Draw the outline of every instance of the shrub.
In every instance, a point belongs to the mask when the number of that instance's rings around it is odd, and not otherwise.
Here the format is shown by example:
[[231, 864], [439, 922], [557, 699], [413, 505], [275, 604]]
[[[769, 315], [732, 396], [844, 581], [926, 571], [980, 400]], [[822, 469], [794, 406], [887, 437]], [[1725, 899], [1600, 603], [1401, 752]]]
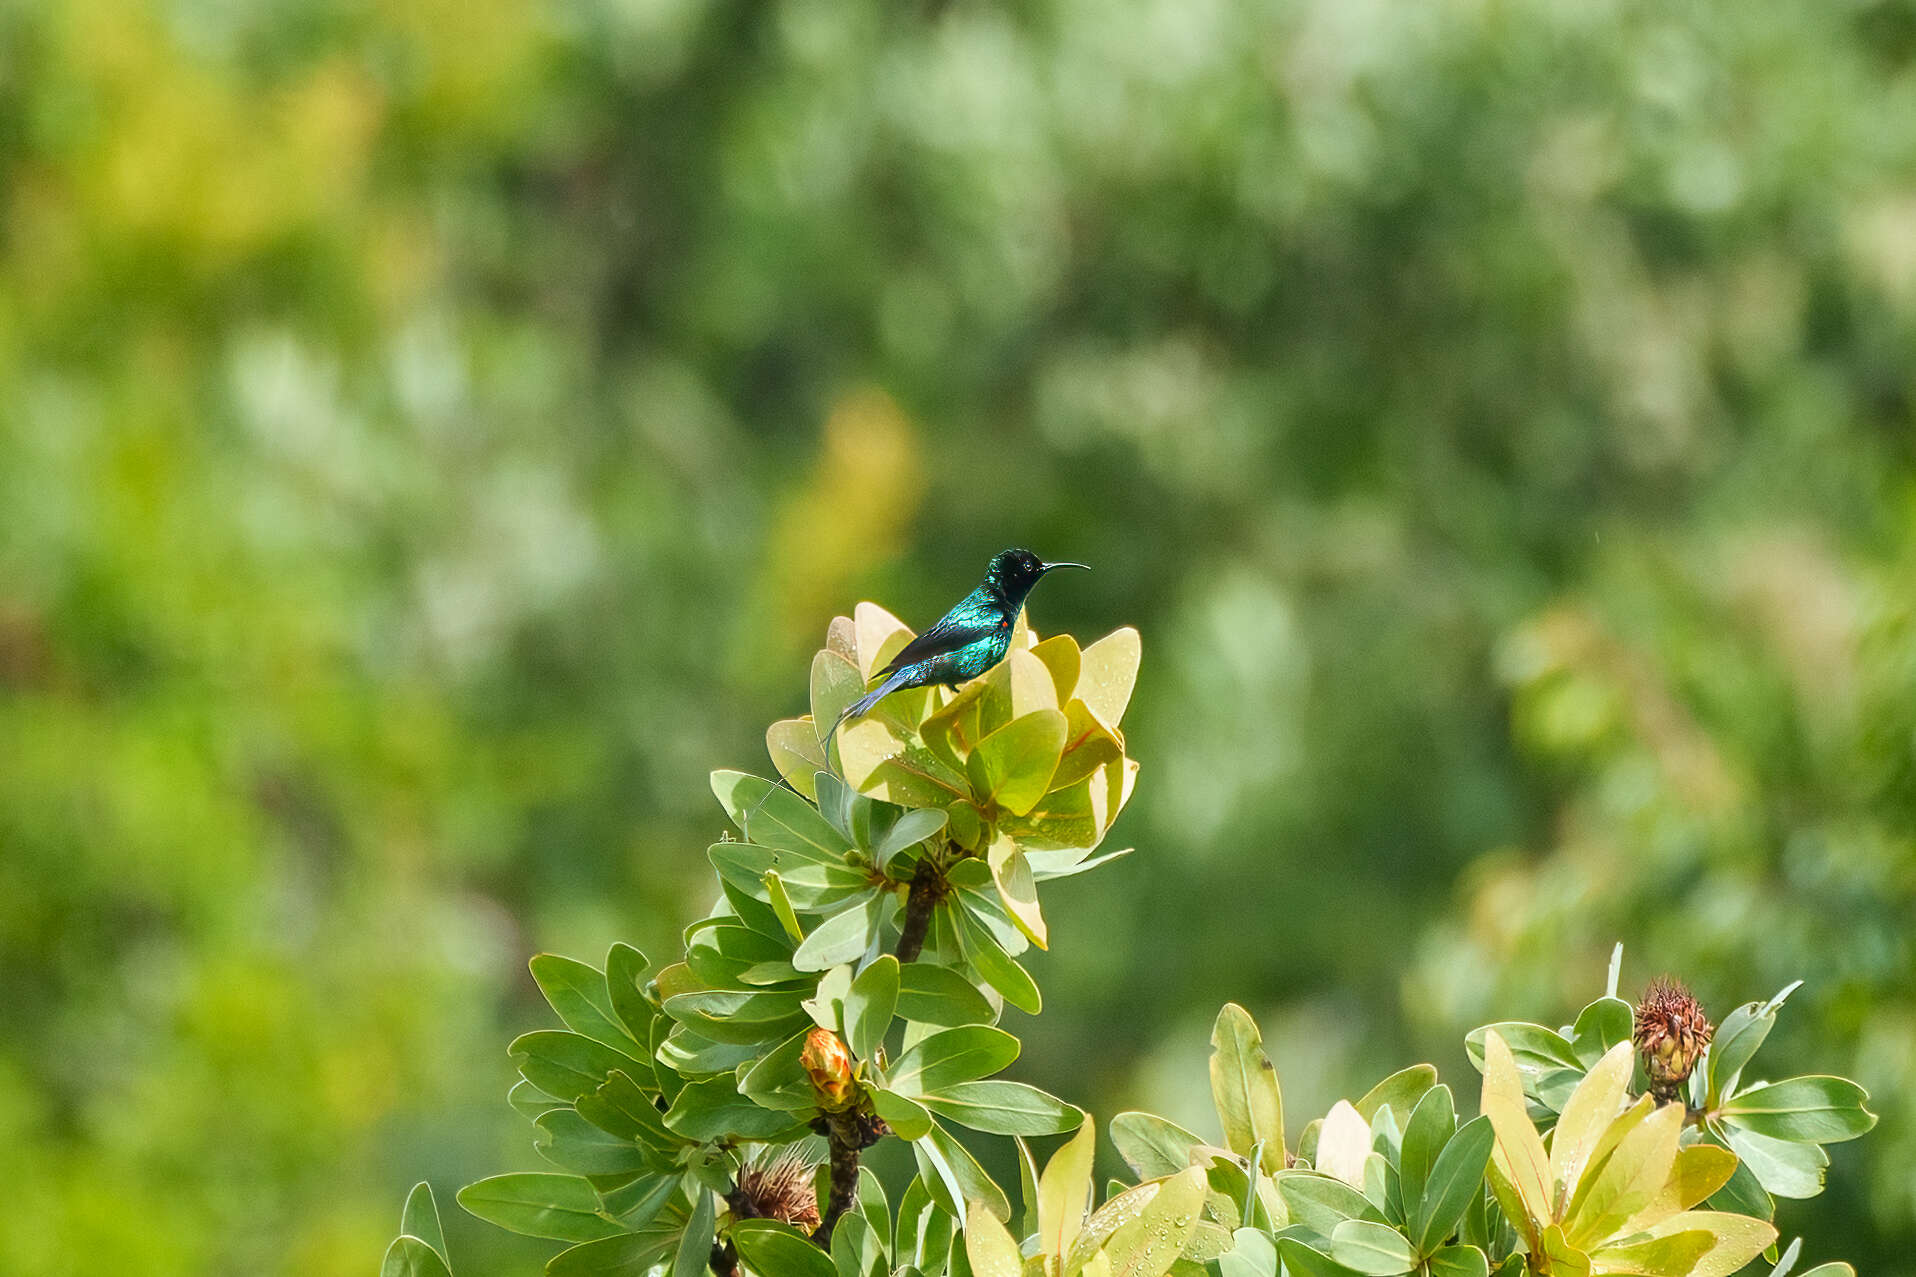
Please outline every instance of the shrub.
[[[1479, 1115], [1466, 1121], [1431, 1065], [1405, 1068], [1287, 1138], [1281, 1085], [1250, 1014], [1226, 1004], [1213, 1030], [1210, 1081], [1220, 1129], [1215, 1143], [1146, 1112], [1115, 1116], [1108, 1136], [1137, 1179], [1096, 1200], [1094, 1125], [1070, 1103], [998, 1074], [1017, 1059], [1021, 1042], [998, 1023], [1007, 1004], [1036, 1015], [1041, 993], [1018, 957], [1048, 939], [1039, 887], [1112, 861], [1097, 851], [1138, 774], [1120, 726], [1141, 657], [1137, 632], [1122, 629], [1088, 646], [1021, 627], [1006, 660], [960, 689], [902, 691], [833, 735], [828, 729], [910, 632], [871, 604], [833, 623], [810, 671], [811, 715], [773, 724], [766, 741], [781, 782], [721, 770], [712, 787], [737, 832], [709, 848], [719, 894], [678, 961], [658, 966], [621, 944], [598, 966], [548, 954], [530, 969], [565, 1028], [527, 1033], [509, 1048], [523, 1078], [507, 1098], [537, 1129], [535, 1148], [557, 1171], [489, 1177], [459, 1192], [464, 1209], [504, 1228], [569, 1244], [546, 1267], [552, 1277], [668, 1271], [675, 1277], [1082, 1277], [1571, 1274], [1724, 1277], [1767, 1255], [1779, 1277], [1792, 1269], [1801, 1243], [1777, 1259], [1772, 1199], [1820, 1192], [1828, 1143], [1855, 1138], [1875, 1124], [1860, 1086], [1839, 1077], [1752, 1081], [1751, 1064], [1790, 990], [1732, 1012], [1718, 1028], [1680, 985], [1660, 980], [1636, 1007], [1618, 996], [1619, 948], [1605, 992], [1564, 1027], [1493, 1023], [1467, 1039], [1481, 1078]], [[452, 1268], [429, 1189], [409, 1196], [385, 1277], [447, 1277]], [[952, 1133], [953, 1125], [1018, 1141], [1016, 1193], [993, 1180]], [[916, 1171], [894, 1204], [860, 1155], [884, 1138], [910, 1142]], [[1038, 1171], [1025, 1139], [1075, 1132]], [[1850, 1267], [1825, 1263], [1800, 1277], [1836, 1277]]]

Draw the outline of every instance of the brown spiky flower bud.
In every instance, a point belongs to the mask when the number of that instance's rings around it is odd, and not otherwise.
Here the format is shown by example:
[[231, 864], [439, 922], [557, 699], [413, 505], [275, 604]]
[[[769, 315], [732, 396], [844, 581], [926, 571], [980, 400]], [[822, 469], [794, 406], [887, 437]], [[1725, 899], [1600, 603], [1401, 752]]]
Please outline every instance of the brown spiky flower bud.
[[830, 1112], [843, 1108], [854, 1096], [854, 1063], [844, 1043], [835, 1033], [820, 1027], [813, 1027], [807, 1035], [800, 1057], [800, 1063], [807, 1073], [820, 1097], [820, 1109]]
[[1651, 1091], [1660, 1104], [1676, 1101], [1713, 1035], [1715, 1029], [1690, 991], [1679, 981], [1666, 976], [1653, 981], [1643, 994], [1635, 1013], [1633, 1038], [1644, 1064]]
[[739, 1172], [734, 1190], [726, 1200], [735, 1217], [740, 1219], [759, 1218], [780, 1220], [810, 1235], [821, 1222], [815, 1185], [815, 1166], [789, 1151], [769, 1161], [748, 1162]]

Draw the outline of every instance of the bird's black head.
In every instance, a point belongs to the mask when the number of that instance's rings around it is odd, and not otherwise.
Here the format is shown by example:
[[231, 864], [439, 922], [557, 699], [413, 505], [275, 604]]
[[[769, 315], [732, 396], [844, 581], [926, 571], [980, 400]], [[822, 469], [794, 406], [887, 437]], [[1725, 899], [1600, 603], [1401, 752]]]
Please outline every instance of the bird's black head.
[[1044, 574], [1057, 567], [1084, 567], [1085, 565], [1073, 563], [1045, 563], [1029, 550], [1016, 548], [1002, 551], [993, 557], [987, 569], [986, 582], [995, 587], [1010, 603], [1019, 603]]

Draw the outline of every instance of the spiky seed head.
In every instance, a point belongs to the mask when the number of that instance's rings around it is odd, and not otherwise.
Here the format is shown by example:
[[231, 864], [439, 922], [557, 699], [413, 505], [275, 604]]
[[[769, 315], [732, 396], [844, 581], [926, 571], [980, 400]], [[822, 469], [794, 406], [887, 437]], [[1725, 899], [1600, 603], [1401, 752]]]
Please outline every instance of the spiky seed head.
[[1676, 1099], [1683, 1083], [1689, 1079], [1701, 1055], [1712, 1039], [1715, 1030], [1692, 993], [1679, 981], [1665, 975], [1654, 980], [1645, 991], [1635, 1011], [1633, 1037], [1655, 1096], [1664, 1103]]
[[853, 1061], [843, 1041], [833, 1032], [815, 1025], [807, 1035], [800, 1057], [800, 1063], [807, 1073], [820, 1097], [820, 1108], [828, 1111], [841, 1110], [852, 1097], [854, 1084]]
[[734, 1192], [728, 1197], [728, 1203], [736, 1217], [774, 1219], [790, 1224], [808, 1234], [817, 1229], [821, 1219], [815, 1187], [815, 1165], [788, 1150], [767, 1161], [748, 1162], [739, 1172]]

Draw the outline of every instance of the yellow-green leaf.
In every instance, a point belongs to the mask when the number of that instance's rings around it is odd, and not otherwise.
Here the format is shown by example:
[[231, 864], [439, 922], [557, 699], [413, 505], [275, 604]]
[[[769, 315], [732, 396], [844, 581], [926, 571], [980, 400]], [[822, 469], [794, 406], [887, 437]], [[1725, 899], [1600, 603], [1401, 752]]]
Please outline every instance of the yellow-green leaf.
[[1069, 635], [1058, 634], [1039, 642], [1030, 649], [1030, 654], [1044, 664], [1051, 674], [1055, 689], [1056, 705], [1063, 706], [1071, 699], [1076, 688], [1081, 666], [1081, 651], [1075, 639]]
[[1002, 903], [1018, 928], [1041, 949], [1048, 948], [1046, 926], [1040, 909], [1035, 878], [1023, 853], [1011, 838], [1000, 836], [989, 849], [987, 860]]
[[914, 634], [901, 620], [879, 605], [862, 600], [854, 610], [853, 623], [860, 675], [866, 681], [870, 681], [878, 669], [910, 641]]
[[1738, 1159], [1730, 1150], [1712, 1144], [1701, 1143], [1680, 1149], [1669, 1177], [1654, 1199], [1621, 1226], [1618, 1234], [1625, 1235], [1650, 1229], [1677, 1213], [1688, 1210], [1706, 1200], [1724, 1186], [1735, 1172]]
[[1083, 650], [1076, 694], [1106, 726], [1115, 728], [1123, 716], [1136, 681], [1141, 655], [1141, 639], [1136, 628], [1124, 627], [1111, 633]]
[[1005, 661], [1010, 693], [1011, 717], [1016, 718], [1045, 709], [1058, 710], [1060, 706], [1056, 683], [1049, 667], [1030, 651], [1013, 649], [1008, 654]]
[[985, 1204], [976, 1200], [967, 1202], [964, 1246], [974, 1277], [1022, 1277], [1023, 1262], [1017, 1242]]
[[1497, 1137], [1493, 1160], [1522, 1204], [1524, 1211], [1537, 1229], [1554, 1218], [1549, 1163], [1545, 1148], [1527, 1113], [1521, 1080], [1513, 1056], [1501, 1036], [1493, 1030], [1485, 1036], [1484, 1069], [1480, 1109], [1490, 1120]]
[[766, 740], [768, 752], [779, 774], [798, 792], [808, 799], [816, 801], [815, 776], [818, 771], [826, 769], [825, 751], [819, 744], [816, 725], [810, 719], [782, 719], [767, 728]]
[[[1707, 1233], [1713, 1240], [1713, 1245], [1689, 1268], [1682, 1270], [1691, 1277], [1727, 1277], [1741, 1269], [1776, 1241], [1777, 1231], [1770, 1223], [1746, 1216], [1716, 1211], [1684, 1211], [1647, 1230], [1647, 1236], [1652, 1239], [1669, 1238], [1688, 1233]], [[1613, 1268], [1605, 1271], [1633, 1271]]]
[[1041, 1254], [1060, 1257], [1066, 1254], [1080, 1231], [1090, 1199], [1096, 1139], [1095, 1122], [1086, 1121], [1075, 1136], [1060, 1147], [1047, 1164], [1039, 1180], [1038, 1203], [1038, 1226]]
[[1588, 1277], [1592, 1272], [1591, 1259], [1582, 1251], [1570, 1243], [1559, 1226], [1553, 1224], [1546, 1228], [1543, 1235], [1543, 1250], [1548, 1262], [1547, 1271], [1554, 1277]]
[[1634, 1045], [1627, 1041], [1615, 1045], [1594, 1065], [1566, 1102], [1553, 1134], [1550, 1147], [1551, 1180], [1559, 1201], [1569, 1201], [1602, 1134], [1620, 1113], [1634, 1067]]
[[1573, 1200], [1564, 1220], [1566, 1233], [1572, 1242], [1586, 1248], [1611, 1238], [1626, 1221], [1654, 1200], [1672, 1174], [1684, 1112], [1681, 1104], [1662, 1105], [1628, 1133]]
[[981, 797], [1016, 816], [1030, 812], [1046, 794], [1066, 739], [1066, 717], [1056, 709], [1043, 709], [1015, 719], [980, 740], [968, 760], [968, 774]]
[[1365, 1185], [1365, 1164], [1371, 1150], [1372, 1136], [1369, 1126], [1348, 1102], [1339, 1100], [1324, 1120], [1318, 1137], [1315, 1166], [1323, 1174], [1334, 1178], [1361, 1192]]
[[1112, 1277], [1162, 1277], [1181, 1254], [1197, 1226], [1202, 1210], [1207, 1184], [1203, 1169], [1195, 1166], [1165, 1181], [1159, 1193], [1147, 1204], [1136, 1219], [1116, 1230], [1102, 1250], [1110, 1263]]
[[1214, 1023], [1210, 1072], [1212, 1091], [1226, 1146], [1233, 1152], [1247, 1156], [1262, 1143], [1261, 1164], [1266, 1171], [1277, 1171], [1286, 1166], [1282, 1097], [1275, 1067], [1263, 1048], [1259, 1030], [1249, 1013], [1234, 1003], [1225, 1004]]

